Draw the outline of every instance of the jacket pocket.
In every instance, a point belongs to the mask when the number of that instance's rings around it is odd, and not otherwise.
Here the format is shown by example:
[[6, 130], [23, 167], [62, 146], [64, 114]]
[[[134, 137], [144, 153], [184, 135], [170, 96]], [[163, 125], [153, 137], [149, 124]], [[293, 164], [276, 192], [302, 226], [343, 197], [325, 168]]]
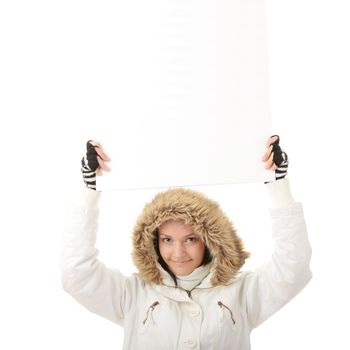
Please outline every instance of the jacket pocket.
[[221, 301], [218, 301], [217, 305], [221, 308], [222, 312], [222, 316], [221, 319], [223, 322], [226, 317], [225, 315], [227, 315], [230, 319], [234, 327], [236, 324], [236, 323], [234, 315], [231, 309], [227, 306]]

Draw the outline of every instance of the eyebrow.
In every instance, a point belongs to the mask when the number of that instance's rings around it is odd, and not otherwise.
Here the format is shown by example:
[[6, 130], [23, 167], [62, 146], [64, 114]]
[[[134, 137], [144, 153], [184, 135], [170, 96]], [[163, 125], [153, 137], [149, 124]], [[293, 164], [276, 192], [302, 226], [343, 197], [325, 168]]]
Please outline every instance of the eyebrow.
[[[174, 238], [171, 236], [166, 234], [162, 234], [161, 232], [160, 236], [164, 236], [168, 238]], [[197, 235], [193, 233], [185, 236], [183, 237], [186, 238], [192, 236], [197, 236]]]

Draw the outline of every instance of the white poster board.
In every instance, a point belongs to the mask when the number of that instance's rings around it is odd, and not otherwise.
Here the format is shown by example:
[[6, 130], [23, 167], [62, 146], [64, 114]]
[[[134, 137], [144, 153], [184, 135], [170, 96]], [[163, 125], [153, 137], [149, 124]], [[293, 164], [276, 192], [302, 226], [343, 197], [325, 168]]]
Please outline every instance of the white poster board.
[[265, 21], [265, 2], [261, 0], [147, 0], [136, 0], [132, 2], [118, 2], [119, 9], [117, 19], [121, 30], [114, 37], [120, 48], [120, 60], [115, 63], [119, 71], [117, 84], [116, 109], [116, 118], [110, 121], [112, 129], [100, 139], [112, 160], [110, 164], [112, 171], [97, 179], [98, 190], [149, 188], [265, 181], [273, 178], [273, 174], [264, 170], [261, 160], [266, 140], [271, 134], [271, 122], [269, 112], [269, 98], [267, 48]]

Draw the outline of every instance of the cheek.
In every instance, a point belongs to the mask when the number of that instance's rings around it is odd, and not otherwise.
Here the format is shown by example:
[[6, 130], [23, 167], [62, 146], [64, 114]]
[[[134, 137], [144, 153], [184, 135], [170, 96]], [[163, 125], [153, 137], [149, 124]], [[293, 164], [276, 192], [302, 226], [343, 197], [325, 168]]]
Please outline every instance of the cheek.
[[166, 258], [168, 254], [169, 256], [169, 249], [167, 249], [168, 247], [160, 242], [159, 245], [159, 249], [161, 256], [165, 261]]
[[194, 247], [193, 248], [191, 251], [192, 256], [197, 260], [202, 260], [204, 256], [205, 250], [205, 245], [203, 244], [199, 244]]

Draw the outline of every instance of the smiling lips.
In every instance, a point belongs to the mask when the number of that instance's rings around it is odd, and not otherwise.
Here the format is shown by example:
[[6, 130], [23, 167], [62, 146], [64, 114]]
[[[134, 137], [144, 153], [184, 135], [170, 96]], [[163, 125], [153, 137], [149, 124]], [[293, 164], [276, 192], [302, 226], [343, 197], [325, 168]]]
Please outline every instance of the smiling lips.
[[184, 264], [190, 262], [190, 260], [186, 261], [173, 261], [173, 263], [178, 264]]

